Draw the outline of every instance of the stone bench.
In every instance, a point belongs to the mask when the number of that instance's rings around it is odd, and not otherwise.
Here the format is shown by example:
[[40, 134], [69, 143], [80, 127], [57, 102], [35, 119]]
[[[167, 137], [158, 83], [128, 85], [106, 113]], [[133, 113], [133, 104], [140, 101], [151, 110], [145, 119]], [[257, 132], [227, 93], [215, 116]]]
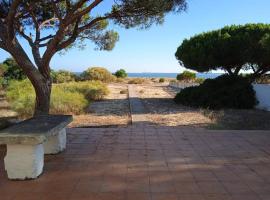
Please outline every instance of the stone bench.
[[44, 160], [44, 154], [56, 154], [64, 150], [66, 146], [66, 127], [72, 120], [72, 116], [66, 115], [50, 115], [46, 116], [41, 116], [32, 118], [21, 122], [13, 126], [6, 129], [0, 131], [0, 144], [7, 144], [7, 153], [5, 159], [4, 157], [5, 169], [10, 179], [30, 179], [37, 178], [41, 174], [43, 170]]

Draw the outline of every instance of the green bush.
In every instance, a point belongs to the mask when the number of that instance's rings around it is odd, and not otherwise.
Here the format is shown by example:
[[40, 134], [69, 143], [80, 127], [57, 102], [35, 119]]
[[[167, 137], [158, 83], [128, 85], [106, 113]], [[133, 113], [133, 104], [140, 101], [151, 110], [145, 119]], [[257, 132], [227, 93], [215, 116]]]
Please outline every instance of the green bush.
[[176, 79], [180, 81], [191, 81], [196, 79], [196, 73], [194, 73], [189, 71], [185, 71], [182, 73], [177, 75]]
[[114, 75], [118, 78], [126, 78], [128, 75], [124, 69], [119, 69], [121, 70], [116, 71]]
[[96, 80], [108, 83], [116, 80], [116, 77], [111, 74], [107, 69], [100, 67], [92, 67], [94, 68], [90, 68], [83, 72], [81, 76], [82, 76], [83, 80]]
[[243, 109], [249, 109], [254, 107], [257, 103], [255, 92], [250, 82], [245, 77], [224, 75], [214, 79], [206, 79], [202, 84], [198, 86], [190, 87], [184, 89], [175, 96], [175, 102], [181, 104], [194, 107], [198, 107], [214, 109], [230, 108]]
[[160, 78], [159, 81], [159, 83], [164, 83], [165, 81], [165, 79], [164, 78]]
[[75, 79], [76, 75], [73, 73], [69, 71], [64, 70], [60, 70], [58, 71], [51, 71], [51, 76], [54, 84], [55, 83], [63, 83], [68, 82], [75, 81]]
[[3, 86], [7, 86], [11, 80], [22, 80], [26, 79], [26, 77], [22, 70], [18, 65], [14, 59], [12, 58], [8, 58], [2, 63], [0, 63], [0, 74], [1, 78], [0, 79], [0, 84]]
[[141, 84], [145, 82], [145, 79], [141, 78], [133, 78], [127, 82], [129, 83], [127, 84]]
[[[83, 113], [89, 104], [93, 100], [98, 100], [104, 98], [104, 96], [108, 94], [109, 91], [106, 85], [99, 81], [89, 81], [85, 82], [74, 82], [58, 84], [53, 84], [52, 91], [50, 110], [50, 114], [78, 114]], [[9, 86], [7, 88], [7, 98], [11, 105], [12, 109], [18, 113], [20, 117], [24, 118], [32, 116], [34, 110], [35, 100], [35, 93], [33, 88], [31, 84], [27, 79], [22, 81], [11, 81]]]
[[194, 81], [196, 83], [201, 84], [206, 80], [203, 78], [196, 78]]

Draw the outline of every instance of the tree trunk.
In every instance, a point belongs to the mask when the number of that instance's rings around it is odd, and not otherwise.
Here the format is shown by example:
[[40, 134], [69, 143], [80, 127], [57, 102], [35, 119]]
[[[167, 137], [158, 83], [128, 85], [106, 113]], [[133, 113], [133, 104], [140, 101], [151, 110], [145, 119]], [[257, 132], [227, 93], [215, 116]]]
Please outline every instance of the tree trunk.
[[52, 85], [51, 84], [51, 80], [47, 79], [47, 80], [45, 79], [44, 81], [35, 83], [33, 85], [35, 90], [36, 96], [36, 100], [35, 107], [34, 116], [47, 115], [49, 114], [50, 105], [51, 89]]

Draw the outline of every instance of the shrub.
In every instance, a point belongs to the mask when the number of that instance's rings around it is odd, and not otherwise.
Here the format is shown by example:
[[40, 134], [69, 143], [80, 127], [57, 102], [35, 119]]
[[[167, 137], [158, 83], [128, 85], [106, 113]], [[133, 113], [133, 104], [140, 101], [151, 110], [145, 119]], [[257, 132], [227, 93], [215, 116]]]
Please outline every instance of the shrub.
[[188, 81], [188, 82], [196, 79], [196, 74], [192, 72], [188, 71], [184, 71], [183, 73], [177, 75], [176, 79], [180, 81]]
[[52, 71], [51, 74], [53, 82], [54, 83], [62, 83], [74, 81], [76, 76], [75, 74], [69, 71], [64, 70], [60, 70], [58, 71]]
[[7, 86], [11, 80], [22, 80], [26, 79], [26, 77], [21, 69], [13, 58], [8, 58], [2, 63], [0, 63], [0, 73], [1, 77], [0, 84], [4, 86]]
[[206, 80], [203, 78], [196, 78], [194, 81], [196, 83], [201, 84]]
[[255, 92], [250, 82], [245, 77], [224, 75], [214, 79], [208, 79], [204, 81], [201, 85], [187, 88], [184, 89], [175, 96], [175, 102], [181, 104], [194, 107], [198, 107], [214, 109], [228, 108], [247, 109], [253, 108], [257, 103]]
[[129, 79], [128, 84], [141, 84], [145, 82], [146, 81], [142, 78], [134, 78], [130, 80]]
[[85, 108], [89, 105], [89, 101], [86, 99], [84, 94], [79, 91], [69, 91], [64, 89], [64, 87], [60, 84], [58, 85], [54, 85], [52, 89], [52, 93], [50, 107], [50, 113], [53, 114], [79, 114], [84, 112]]
[[[99, 81], [89, 81], [85, 82], [74, 82], [58, 84], [54, 84], [52, 88], [52, 93], [50, 109], [50, 113], [55, 114], [79, 114], [84, 112], [84, 111], [92, 100], [98, 100], [104, 98], [104, 96], [108, 94], [108, 89], [106, 85]], [[12, 81], [7, 89], [7, 98], [11, 105], [12, 109], [18, 113], [20, 117], [24, 118], [32, 116], [34, 110], [35, 100], [35, 93], [33, 88], [31, 84], [27, 79], [23, 81]]]
[[165, 79], [164, 78], [160, 78], [159, 81], [159, 83], [164, 83], [165, 81]]
[[116, 71], [114, 75], [118, 78], [126, 78], [128, 76], [125, 70], [123, 69], [119, 69], [121, 70]]
[[261, 77], [256, 78], [254, 82], [258, 84], [270, 84], [270, 75], [268, 74], [264, 74], [266, 75], [262, 75]]
[[82, 76], [84, 80], [98, 80], [104, 82], [111, 82], [115, 81], [116, 77], [111, 74], [107, 69], [100, 67], [92, 67], [94, 68], [90, 68], [83, 72], [81, 76]]
[[120, 93], [121, 94], [128, 94], [128, 90], [126, 88], [125, 90], [121, 90]]

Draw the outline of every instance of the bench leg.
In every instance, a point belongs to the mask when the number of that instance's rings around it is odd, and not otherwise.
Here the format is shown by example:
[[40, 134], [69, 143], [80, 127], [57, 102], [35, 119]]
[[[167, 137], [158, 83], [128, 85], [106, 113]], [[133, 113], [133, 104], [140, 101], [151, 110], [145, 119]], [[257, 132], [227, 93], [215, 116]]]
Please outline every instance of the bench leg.
[[46, 154], [56, 154], [62, 151], [66, 148], [66, 129], [64, 128], [57, 134], [53, 136], [50, 136], [47, 141], [43, 144], [44, 146], [45, 155]]
[[17, 144], [19, 145], [7, 145], [7, 153], [5, 159], [4, 157], [5, 169], [7, 172], [9, 180], [10, 179], [18, 179], [22, 180], [27, 179], [32, 179], [36, 178], [41, 174], [43, 170], [44, 160], [44, 151], [43, 146], [42, 144], [32, 145], [23, 145]]

